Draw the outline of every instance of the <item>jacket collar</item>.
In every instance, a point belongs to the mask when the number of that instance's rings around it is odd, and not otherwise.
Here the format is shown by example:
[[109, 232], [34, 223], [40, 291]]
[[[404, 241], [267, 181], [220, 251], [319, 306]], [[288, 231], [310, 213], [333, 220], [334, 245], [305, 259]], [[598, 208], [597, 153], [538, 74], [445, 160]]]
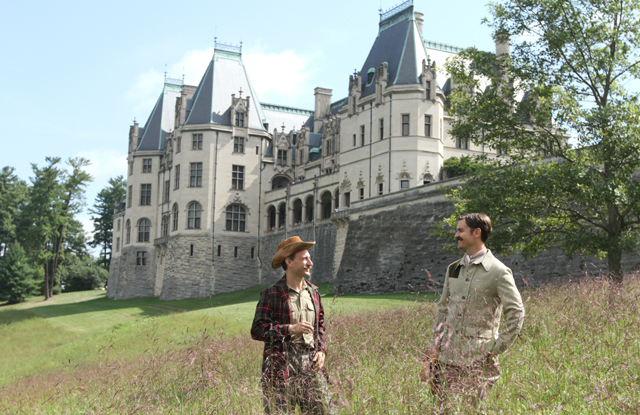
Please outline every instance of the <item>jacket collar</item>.
[[[480, 263], [487, 272], [490, 270], [496, 259], [492, 253], [491, 250], [487, 249], [487, 252], [483, 258], [480, 262]], [[457, 268], [463, 266], [463, 262], [464, 261], [460, 260], [456, 267]]]

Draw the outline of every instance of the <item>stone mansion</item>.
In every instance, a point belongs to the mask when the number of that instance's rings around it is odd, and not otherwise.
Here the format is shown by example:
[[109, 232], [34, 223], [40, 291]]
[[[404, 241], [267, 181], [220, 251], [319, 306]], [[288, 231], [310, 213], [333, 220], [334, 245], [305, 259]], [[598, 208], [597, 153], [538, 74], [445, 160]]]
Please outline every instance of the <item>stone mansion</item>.
[[127, 197], [114, 216], [113, 247], [107, 295], [115, 299], [152, 296], [170, 300], [205, 296], [274, 282], [282, 273], [269, 268], [277, 243], [292, 235], [317, 239], [313, 279], [332, 282], [339, 272], [346, 233], [340, 233], [341, 222], [348, 221], [351, 208], [359, 203], [397, 198], [441, 179], [444, 159], [489, 151], [451, 137], [446, 103], [452, 81], [434, 68], [461, 49], [423, 40], [423, 14], [415, 11], [411, 0], [379, 16], [379, 32], [360, 71], [349, 76], [348, 97], [334, 97], [330, 88], [315, 88], [315, 108], [310, 110], [259, 102], [243, 62], [241, 48], [216, 42], [212, 58], [197, 87], [166, 77], [162, 91], [144, 126], [134, 122], [129, 131], [128, 152]]

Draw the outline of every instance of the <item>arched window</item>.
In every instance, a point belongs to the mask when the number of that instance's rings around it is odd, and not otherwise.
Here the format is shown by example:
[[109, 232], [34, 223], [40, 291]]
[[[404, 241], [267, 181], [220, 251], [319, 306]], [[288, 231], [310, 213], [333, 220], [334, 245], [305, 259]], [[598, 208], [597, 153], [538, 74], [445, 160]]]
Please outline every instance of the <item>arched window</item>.
[[174, 231], [178, 230], [178, 218], [179, 212], [177, 203], [174, 203], [172, 210], [173, 222], [172, 227], [172, 231]]
[[324, 219], [328, 219], [331, 217], [331, 213], [332, 197], [330, 192], [326, 191], [321, 195], [322, 211], [322, 218]]
[[149, 242], [150, 238], [150, 229], [151, 223], [149, 219], [141, 219], [138, 223], [138, 242]]
[[305, 222], [313, 222], [314, 218], [314, 200], [313, 196], [308, 196], [305, 201]]
[[235, 231], [244, 232], [245, 230], [246, 216], [245, 209], [239, 205], [235, 204], [227, 207], [226, 212], [226, 230], [231, 231]]
[[202, 210], [201, 205], [197, 202], [193, 202], [188, 205], [188, 229], [200, 229], [201, 225], [201, 214]]
[[292, 181], [291, 179], [285, 176], [277, 176], [272, 179], [272, 190], [286, 187], [288, 183]]
[[270, 231], [275, 229], [276, 227], [276, 210], [274, 206], [270, 206], [268, 209], [268, 230]]
[[129, 244], [131, 239], [131, 223], [129, 219], [127, 219], [126, 224], [126, 244]]
[[164, 237], [168, 236], [169, 228], [169, 224], [170, 218], [168, 214], [164, 214], [166, 215], [163, 215], [161, 225], [161, 236]]
[[293, 203], [293, 214], [294, 226], [302, 223], [302, 202], [300, 199], [296, 199]]

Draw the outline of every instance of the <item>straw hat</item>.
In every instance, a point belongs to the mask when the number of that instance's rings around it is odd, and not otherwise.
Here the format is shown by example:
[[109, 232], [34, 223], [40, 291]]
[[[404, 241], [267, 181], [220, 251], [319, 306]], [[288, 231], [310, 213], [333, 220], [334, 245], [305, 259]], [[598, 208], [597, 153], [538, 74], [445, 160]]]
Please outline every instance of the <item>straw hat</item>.
[[276, 269], [281, 266], [283, 260], [288, 257], [294, 254], [303, 250], [307, 250], [315, 245], [315, 241], [303, 242], [300, 237], [294, 236], [289, 238], [282, 242], [278, 245], [277, 252], [273, 258], [271, 264], [273, 269]]

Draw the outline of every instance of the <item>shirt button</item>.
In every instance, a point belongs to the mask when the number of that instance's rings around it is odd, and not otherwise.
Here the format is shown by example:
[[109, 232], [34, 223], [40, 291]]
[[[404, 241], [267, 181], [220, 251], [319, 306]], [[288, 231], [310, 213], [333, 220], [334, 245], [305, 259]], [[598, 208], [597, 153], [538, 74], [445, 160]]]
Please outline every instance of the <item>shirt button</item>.
[[465, 296], [462, 296], [462, 299], [465, 300]]
[[469, 278], [466, 278], [465, 281], [468, 282], [469, 280]]

